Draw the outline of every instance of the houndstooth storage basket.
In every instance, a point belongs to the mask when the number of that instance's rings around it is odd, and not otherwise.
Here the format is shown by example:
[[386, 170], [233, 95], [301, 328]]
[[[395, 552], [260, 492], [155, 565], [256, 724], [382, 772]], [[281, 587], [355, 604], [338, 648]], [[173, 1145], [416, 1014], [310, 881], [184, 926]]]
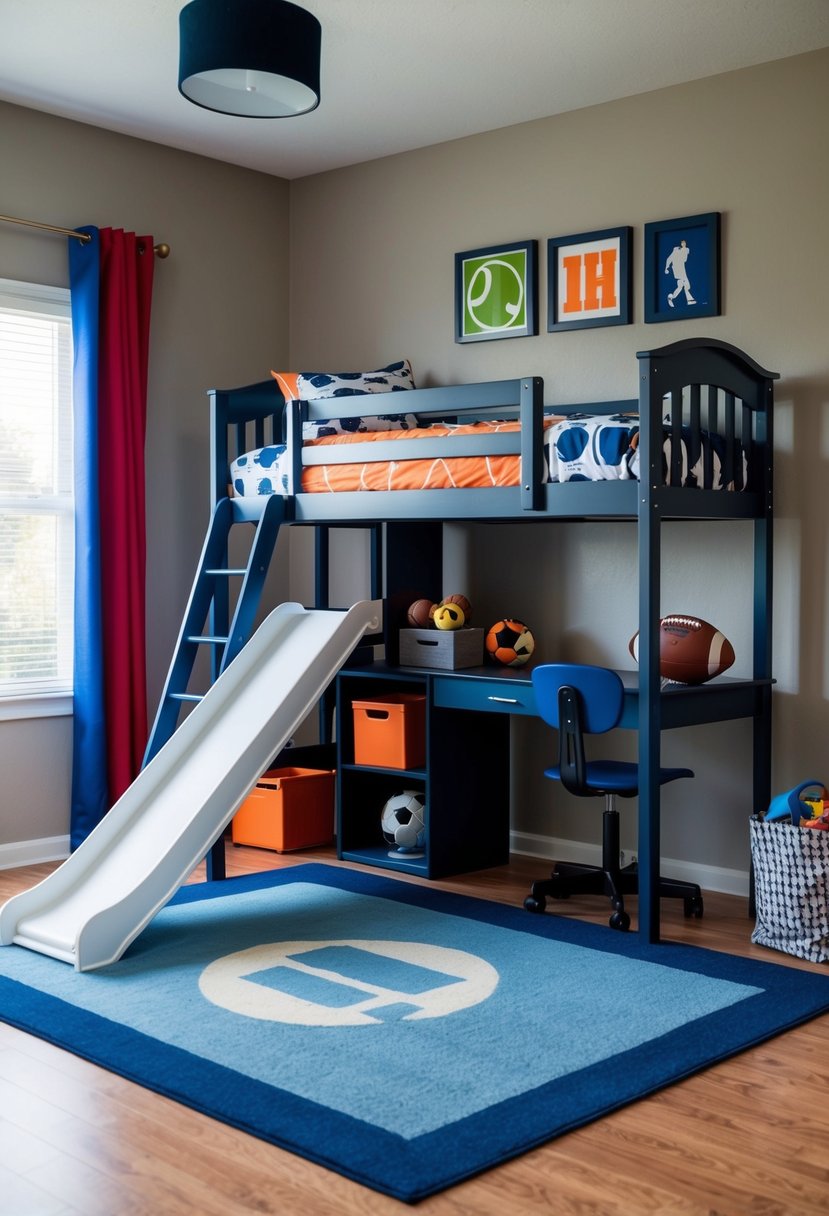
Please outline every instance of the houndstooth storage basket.
[[756, 908], [756, 924], [751, 941], [814, 962], [829, 962], [829, 831], [804, 828], [786, 822], [768, 821], [757, 815], [750, 819], [751, 850], [755, 876]]

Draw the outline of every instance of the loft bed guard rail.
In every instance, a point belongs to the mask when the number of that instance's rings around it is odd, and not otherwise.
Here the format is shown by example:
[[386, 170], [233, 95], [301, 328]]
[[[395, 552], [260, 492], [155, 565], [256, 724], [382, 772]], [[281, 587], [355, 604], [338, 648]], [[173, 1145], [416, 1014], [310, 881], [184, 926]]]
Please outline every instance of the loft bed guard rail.
[[[228, 472], [231, 460], [247, 451], [285, 444], [291, 456], [285, 494], [293, 496], [301, 492], [302, 468], [315, 465], [382, 461], [400, 455], [387, 444], [359, 444], [341, 452], [331, 448], [318, 451], [301, 442], [303, 424], [338, 417], [378, 418], [390, 413], [388, 394], [370, 394], [311, 402], [285, 401], [274, 380], [270, 380], [231, 390], [211, 390], [211, 456], [213, 505], [228, 493]], [[537, 509], [541, 506], [543, 381], [540, 377], [527, 378], [410, 390], [402, 401], [395, 394], [394, 408], [416, 413], [426, 428], [433, 419], [477, 420], [489, 416], [515, 420], [519, 425], [518, 432], [475, 436], [413, 439], [407, 447], [406, 458], [438, 458], [456, 455], [520, 455], [522, 468], [527, 474], [520, 489], [522, 509]]]
[[[520, 379], [411, 390], [402, 401], [395, 397], [395, 408], [414, 414], [425, 426], [449, 418], [457, 424], [478, 421], [487, 416], [516, 420], [520, 427], [516, 433], [412, 438], [406, 445], [406, 459], [442, 459], [460, 456], [519, 454], [521, 459], [520, 505], [523, 510], [538, 510], [542, 504], [542, 482], [543, 454], [541, 444], [543, 409], [543, 380], [539, 377], [525, 377]], [[318, 402], [288, 402], [286, 412], [286, 442], [293, 455], [288, 492], [294, 494], [301, 491], [302, 469], [317, 464], [373, 463], [398, 458], [399, 450], [389, 443], [355, 444], [345, 448], [312, 449], [301, 441], [302, 423], [331, 417], [335, 401], [328, 399]], [[338, 416], [380, 417], [390, 412], [387, 394], [335, 399]]]

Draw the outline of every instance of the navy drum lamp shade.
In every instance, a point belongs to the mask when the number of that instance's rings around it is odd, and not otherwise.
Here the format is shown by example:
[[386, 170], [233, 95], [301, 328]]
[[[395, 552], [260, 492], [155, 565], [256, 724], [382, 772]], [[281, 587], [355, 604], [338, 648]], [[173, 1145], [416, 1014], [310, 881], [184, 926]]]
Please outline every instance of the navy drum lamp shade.
[[184, 96], [201, 107], [231, 115], [266, 118], [293, 116], [311, 111], [319, 104], [321, 27], [315, 15], [286, 0], [193, 0], [180, 11], [179, 89]]

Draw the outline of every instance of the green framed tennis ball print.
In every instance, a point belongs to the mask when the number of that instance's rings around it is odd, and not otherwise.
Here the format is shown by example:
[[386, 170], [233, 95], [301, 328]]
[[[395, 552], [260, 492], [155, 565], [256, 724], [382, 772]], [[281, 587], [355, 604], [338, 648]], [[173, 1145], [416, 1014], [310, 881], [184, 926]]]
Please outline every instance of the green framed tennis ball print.
[[456, 341], [463, 342], [537, 334], [537, 304], [536, 299], [537, 241], [528, 241], [506, 246], [497, 246], [456, 254]]

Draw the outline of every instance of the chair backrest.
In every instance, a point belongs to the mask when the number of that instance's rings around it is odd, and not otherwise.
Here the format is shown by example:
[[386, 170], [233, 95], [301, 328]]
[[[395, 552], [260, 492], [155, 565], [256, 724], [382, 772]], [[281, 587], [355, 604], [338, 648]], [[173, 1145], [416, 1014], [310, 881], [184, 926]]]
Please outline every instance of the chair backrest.
[[580, 694], [582, 706], [582, 730], [592, 734], [604, 733], [617, 726], [622, 714], [624, 697], [624, 685], [616, 671], [596, 666], [573, 664], [541, 664], [532, 671], [532, 678], [538, 711], [543, 720], [556, 729], [560, 729], [559, 712], [559, 690], [565, 686], [573, 688]]
[[612, 670], [586, 665], [564, 664], [547, 664], [535, 668], [532, 675], [538, 710], [543, 720], [559, 731], [559, 779], [570, 792], [581, 796], [596, 793], [587, 783], [587, 771], [583, 739], [583, 733], [604, 733], [614, 728], [620, 720], [623, 707], [624, 688], [620, 677]]

